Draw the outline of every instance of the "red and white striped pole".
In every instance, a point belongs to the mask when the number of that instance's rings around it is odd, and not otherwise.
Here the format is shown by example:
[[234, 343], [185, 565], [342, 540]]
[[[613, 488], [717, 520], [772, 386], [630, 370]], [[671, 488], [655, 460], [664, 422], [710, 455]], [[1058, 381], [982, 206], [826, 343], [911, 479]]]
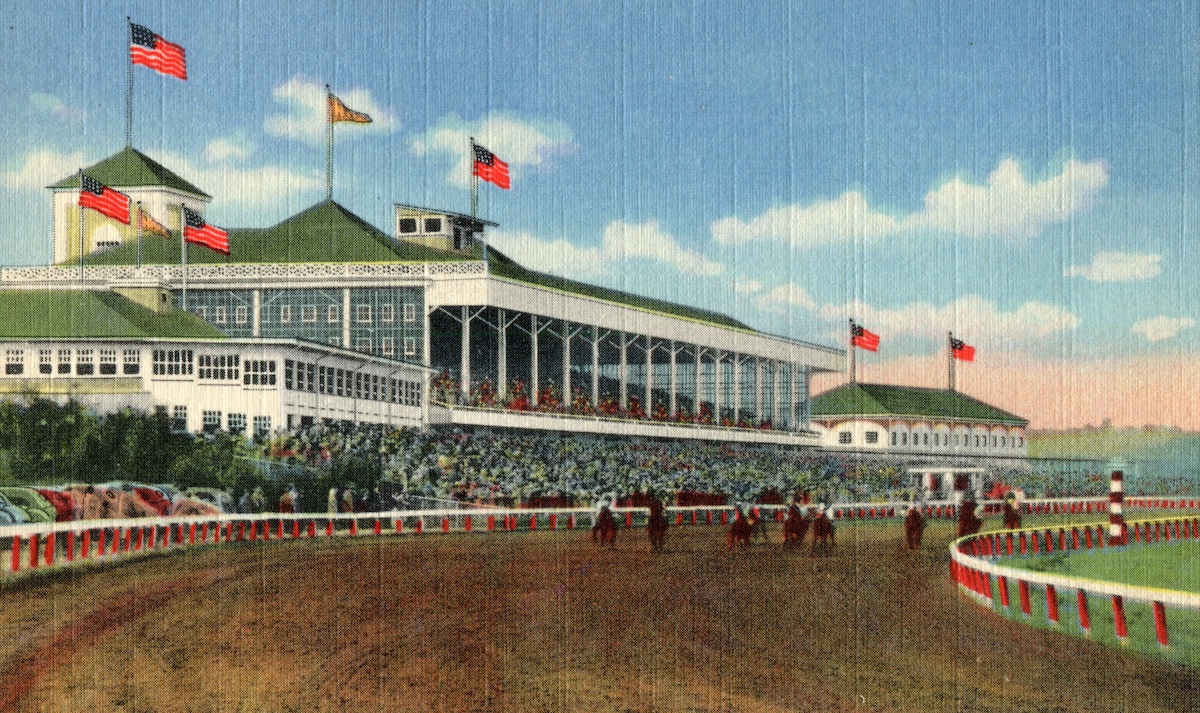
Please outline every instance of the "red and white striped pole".
[[1111, 476], [1110, 483], [1109, 510], [1110, 520], [1108, 545], [1120, 545], [1124, 543], [1123, 498], [1123, 472], [1119, 470], [1114, 470]]

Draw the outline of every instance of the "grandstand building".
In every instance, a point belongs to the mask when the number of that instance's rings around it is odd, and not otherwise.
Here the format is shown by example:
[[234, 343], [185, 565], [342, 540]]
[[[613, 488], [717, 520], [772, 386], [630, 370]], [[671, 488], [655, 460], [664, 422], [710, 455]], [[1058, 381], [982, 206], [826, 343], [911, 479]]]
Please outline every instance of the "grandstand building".
[[[488, 220], [398, 203], [389, 235], [327, 199], [270, 227], [229, 230], [229, 257], [180, 240], [182, 206], [202, 215], [211, 199], [204, 191], [130, 146], [83, 172], [128, 197], [174, 234], [171, 239], [148, 234], [77, 205], [79, 174], [52, 185], [54, 265], [0, 270], [0, 328], [7, 364], [0, 391], [77, 399], [107, 410], [122, 405], [164, 408], [190, 431], [248, 428], [258, 432], [330, 421], [426, 426], [450, 425], [751, 442], [816, 447], [821, 438], [810, 426], [810, 376], [845, 368], [845, 351], [762, 333], [726, 315], [613, 290], [526, 269], [484, 242]], [[30, 310], [56, 315], [43, 328]]]
[[956, 391], [937, 389], [862, 383], [848, 383], [815, 396], [812, 402], [812, 423], [822, 432], [822, 447], [827, 450], [872, 455], [887, 455], [908, 463], [944, 464], [969, 463], [987, 458], [999, 464], [1008, 460], [1023, 461], [1027, 458], [1026, 430], [1028, 420]]

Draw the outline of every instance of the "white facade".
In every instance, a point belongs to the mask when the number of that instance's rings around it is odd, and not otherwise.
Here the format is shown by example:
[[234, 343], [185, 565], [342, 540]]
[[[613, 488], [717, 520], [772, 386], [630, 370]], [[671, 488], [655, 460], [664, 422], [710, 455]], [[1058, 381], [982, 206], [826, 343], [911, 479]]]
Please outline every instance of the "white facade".
[[814, 428], [820, 432], [822, 447], [827, 450], [840, 450], [881, 454], [978, 457], [1027, 458], [1027, 444], [1024, 426], [935, 420], [900, 420], [882, 417], [835, 419], [823, 418], [814, 420]]

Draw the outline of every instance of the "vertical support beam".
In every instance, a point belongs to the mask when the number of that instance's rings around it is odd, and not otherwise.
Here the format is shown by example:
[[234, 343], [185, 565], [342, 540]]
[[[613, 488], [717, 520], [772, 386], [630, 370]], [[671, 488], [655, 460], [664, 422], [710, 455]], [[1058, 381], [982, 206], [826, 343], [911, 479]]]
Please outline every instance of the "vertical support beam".
[[342, 343], [344, 349], [352, 349], [351, 338], [351, 293], [349, 288], [343, 288], [342, 293]]
[[696, 423], [699, 423], [699, 419], [702, 407], [703, 391], [702, 385], [703, 369], [703, 364], [702, 360], [703, 352], [702, 348], [698, 344], [694, 346], [695, 361], [694, 368], [695, 375], [694, 392], [694, 405], [693, 414]]
[[781, 424], [782, 395], [781, 384], [782, 374], [781, 363], [777, 361], [771, 361], [772, 377], [772, 394], [773, 400], [772, 423], [777, 430]]
[[571, 324], [566, 321], [562, 321], [562, 385], [561, 403], [569, 412], [572, 401], [571, 366], [571, 343], [572, 339], [571, 328]]
[[252, 303], [251, 308], [252, 314], [251, 318], [252, 322], [252, 336], [256, 338], [261, 337], [261, 289], [254, 289], [252, 292]]
[[592, 394], [591, 398], [593, 407], [598, 410], [599, 406], [599, 378], [600, 358], [599, 327], [593, 324], [592, 329], [592, 361], [591, 388]]
[[531, 346], [531, 378], [529, 400], [534, 408], [538, 407], [539, 384], [538, 357], [539, 346], [538, 333], [539, 331], [537, 315], [530, 314], [531, 326], [530, 332]]
[[497, 375], [495, 389], [497, 396], [502, 400], [506, 398], [508, 385], [507, 372], [507, 315], [505, 310], [499, 308], [496, 322], [497, 334]]
[[740, 411], [741, 405], [743, 360], [741, 356], [735, 352], [732, 355], [733, 384], [732, 407], [732, 421], [735, 426], [740, 422]]
[[669, 381], [669, 401], [668, 405], [669, 417], [673, 419], [677, 411], [678, 371], [678, 367], [677, 360], [678, 350], [673, 340], [668, 343], [669, 355], [669, 367], [668, 371]]
[[721, 418], [723, 377], [723, 353], [719, 350], [715, 350], [713, 365], [714, 367], [714, 377], [713, 382], [714, 386], [713, 397], [714, 424], [719, 426], [721, 423]]
[[648, 417], [653, 416], [653, 351], [654, 349], [651, 336], [645, 335], [645, 392], [644, 409]]
[[462, 306], [461, 311], [461, 343], [460, 366], [460, 388], [463, 404], [470, 404], [471, 374], [471, 365], [470, 354], [471, 350], [470, 329], [471, 315], [469, 306]]
[[755, 357], [754, 365], [755, 375], [755, 413], [756, 425], [764, 420], [764, 401], [763, 376], [764, 370], [763, 365], [763, 361], [760, 357]]
[[622, 412], [627, 411], [628, 405], [628, 354], [627, 350], [628, 344], [625, 331], [618, 332], [619, 346], [619, 367], [618, 378], [619, 386], [618, 409]]

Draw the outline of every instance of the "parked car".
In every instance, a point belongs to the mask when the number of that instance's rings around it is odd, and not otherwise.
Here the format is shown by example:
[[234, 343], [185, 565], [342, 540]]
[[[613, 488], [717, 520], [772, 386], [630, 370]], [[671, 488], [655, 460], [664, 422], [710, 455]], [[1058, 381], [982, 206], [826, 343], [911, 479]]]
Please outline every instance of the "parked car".
[[213, 506], [223, 513], [231, 513], [236, 512], [236, 505], [231, 494], [221, 489], [206, 487], [189, 487], [182, 492], [183, 497]]
[[0, 495], [4, 496], [7, 501], [21, 509], [26, 513], [30, 522], [39, 523], [48, 523], [55, 522], [57, 518], [57, 511], [51, 502], [31, 488], [12, 486], [0, 487]]
[[139, 500], [160, 516], [165, 516], [171, 513], [173, 506], [170, 496], [159, 487], [141, 483], [125, 481], [113, 481], [102, 484], [105, 489], [122, 491], [128, 494], [132, 493]]
[[0, 494], [0, 525], [25, 524], [30, 522], [29, 518], [23, 510], [10, 502]]
[[82, 503], [77, 503], [72, 494], [62, 489], [54, 488], [36, 488], [35, 490], [52, 504], [56, 511], [56, 522], [63, 522], [81, 519], [82, 513]]

